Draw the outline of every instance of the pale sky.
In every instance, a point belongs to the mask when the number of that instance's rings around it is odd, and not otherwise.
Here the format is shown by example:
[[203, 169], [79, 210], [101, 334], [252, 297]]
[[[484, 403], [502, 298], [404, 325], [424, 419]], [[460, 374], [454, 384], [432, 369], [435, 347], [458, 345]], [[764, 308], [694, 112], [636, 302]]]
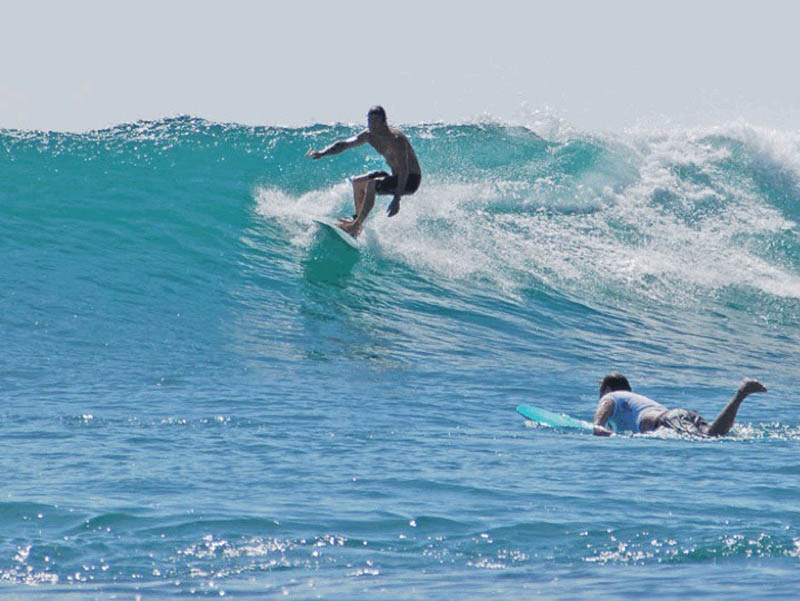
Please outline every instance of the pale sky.
[[796, 63], [800, 54], [800, 3], [765, 1], [556, 1], [522, 3], [499, 0], [477, 4], [411, 0], [404, 2], [345, 0], [321, 2], [90, 1], [48, 2], [2, 0], [4, 28], [0, 41], [0, 128], [47, 129], [82, 131], [125, 122], [183, 114], [255, 125], [298, 125], [316, 122], [363, 122], [369, 105], [384, 104], [391, 122], [405, 124], [436, 121], [461, 122], [488, 116], [507, 121], [522, 121], [532, 112], [545, 110], [577, 127], [605, 130], [668, 125], [714, 125], [739, 120], [770, 127], [800, 130], [800, 80]]

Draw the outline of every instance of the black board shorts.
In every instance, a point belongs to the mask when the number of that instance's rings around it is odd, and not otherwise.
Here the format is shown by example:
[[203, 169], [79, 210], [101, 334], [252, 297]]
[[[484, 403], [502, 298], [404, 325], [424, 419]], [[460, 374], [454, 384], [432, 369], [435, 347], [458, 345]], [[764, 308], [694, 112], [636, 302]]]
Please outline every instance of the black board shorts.
[[695, 436], [709, 436], [708, 431], [710, 426], [703, 417], [694, 411], [683, 409], [674, 409], [666, 412], [658, 418], [658, 427], [662, 427], [670, 429], [679, 433]]
[[[369, 179], [376, 179], [376, 193], [380, 195], [396, 194], [397, 182], [397, 176], [388, 173], [384, 171], [375, 171], [368, 174]], [[421, 174], [415, 173], [409, 173], [406, 182], [405, 189], [402, 194], [407, 195], [413, 194], [418, 188], [421, 182]]]

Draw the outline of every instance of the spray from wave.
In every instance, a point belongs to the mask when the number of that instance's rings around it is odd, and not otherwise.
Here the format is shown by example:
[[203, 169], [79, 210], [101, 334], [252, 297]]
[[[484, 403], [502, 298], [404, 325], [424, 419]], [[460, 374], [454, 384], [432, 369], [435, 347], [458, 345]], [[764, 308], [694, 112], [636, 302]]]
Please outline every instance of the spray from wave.
[[[617, 296], [682, 306], [717, 300], [746, 303], [760, 297], [766, 305], [787, 301], [793, 312], [800, 297], [800, 238], [797, 227], [800, 173], [800, 138], [746, 126], [707, 130], [627, 134], [613, 138], [571, 133], [562, 139], [546, 140], [525, 128], [488, 124], [464, 126], [419, 126], [408, 130], [426, 161], [427, 170], [422, 190], [404, 201], [400, 214], [392, 220], [384, 219], [379, 202], [366, 234], [372, 250], [445, 278], [477, 278], [511, 294], [542, 284], [578, 298], [597, 297], [612, 303]], [[301, 234], [311, 216], [349, 214], [351, 193], [340, 169], [338, 181], [297, 196], [272, 186], [259, 186], [255, 192], [258, 213], [283, 220], [301, 245], [311, 239]]]

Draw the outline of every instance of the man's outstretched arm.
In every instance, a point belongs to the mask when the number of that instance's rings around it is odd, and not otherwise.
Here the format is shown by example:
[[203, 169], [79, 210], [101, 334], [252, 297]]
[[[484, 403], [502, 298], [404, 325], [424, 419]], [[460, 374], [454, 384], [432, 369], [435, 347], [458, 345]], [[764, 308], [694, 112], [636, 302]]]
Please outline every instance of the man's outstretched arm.
[[614, 433], [605, 426], [613, 414], [614, 410], [615, 402], [613, 398], [605, 398], [599, 402], [594, 418], [594, 427], [593, 434], [597, 436], [610, 436]]
[[367, 142], [369, 138], [369, 130], [365, 130], [357, 135], [346, 139], [335, 142], [321, 151], [313, 150], [308, 151], [306, 156], [313, 159], [318, 159], [324, 156], [333, 155], [340, 153], [350, 148], [361, 145]]

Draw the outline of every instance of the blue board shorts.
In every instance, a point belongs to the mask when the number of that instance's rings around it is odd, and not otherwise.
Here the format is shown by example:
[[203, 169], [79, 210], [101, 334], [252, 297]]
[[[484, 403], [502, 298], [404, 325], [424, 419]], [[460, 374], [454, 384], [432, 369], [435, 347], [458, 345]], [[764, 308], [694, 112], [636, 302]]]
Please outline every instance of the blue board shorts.
[[703, 417], [696, 412], [684, 409], [674, 409], [666, 412], [658, 418], [658, 427], [662, 427], [670, 429], [679, 433], [694, 436], [709, 436], [708, 431], [710, 426]]
[[[375, 171], [368, 174], [369, 179], [376, 179], [376, 193], [380, 195], [396, 194], [397, 182], [397, 176], [388, 173], [384, 171]], [[409, 173], [407, 177], [405, 189], [401, 194], [406, 195], [413, 194], [418, 188], [421, 182], [421, 174], [415, 173]]]

